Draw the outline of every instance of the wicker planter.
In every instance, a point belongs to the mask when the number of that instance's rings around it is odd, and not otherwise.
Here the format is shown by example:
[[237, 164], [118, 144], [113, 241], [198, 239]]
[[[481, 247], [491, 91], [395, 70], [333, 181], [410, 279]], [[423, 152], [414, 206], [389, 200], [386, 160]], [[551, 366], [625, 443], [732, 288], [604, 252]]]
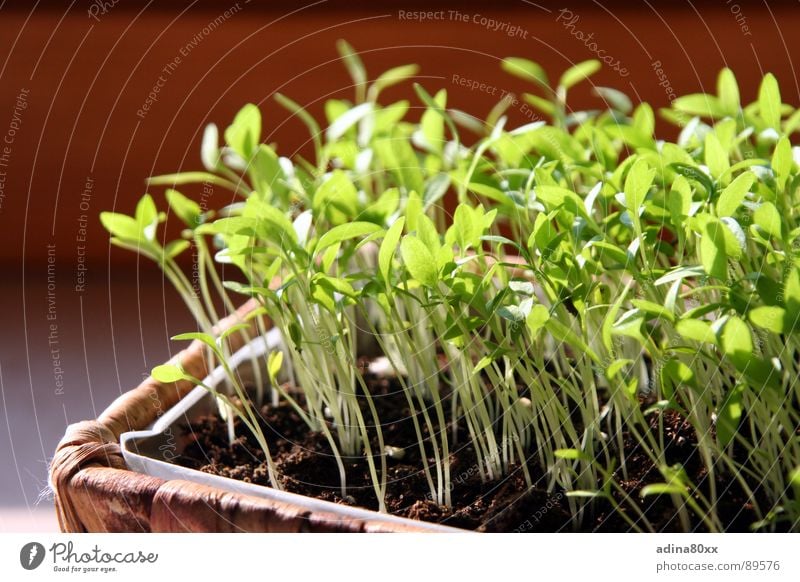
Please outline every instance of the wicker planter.
[[[149, 377], [136, 388], [122, 395], [95, 420], [70, 425], [58, 446], [50, 468], [50, 480], [61, 530], [67, 532], [396, 532], [456, 530], [406, 519], [393, 518], [371, 511], [350, 508], [218, 477], [211, 479], [202, 473], [190, 479], [173, 477], [186, 476], [187, 469], [176, 467], [170, 471], [162, 461], [150, 475], [131, 470], [125, 460], [120, 443], [122, 434], [146, 430], [196, 388], [187, 381], [164, 385]], [[202, 344], [195, 342], [174, 357], [193, 377], [204, 378], [210, 372]], [[242, 316], [254, 308], [253, 303], [247, 303], [236, 314], [220, 322], [220, 331], [240, 321]], [[245, 342], [239, 333], [231, 336], [231, 351], [239, 350]], [[138, 432], [138, 435], [126, 435], [126, 445], [138, 443], [137, 438], [154, 434]], [[134, 459], [135, 447], [126, 446], [128, 459]], [[194, 393], [189, 404], [196, 403], [201, 395]], [[138, 460], [131, 465], [147, 466]]]

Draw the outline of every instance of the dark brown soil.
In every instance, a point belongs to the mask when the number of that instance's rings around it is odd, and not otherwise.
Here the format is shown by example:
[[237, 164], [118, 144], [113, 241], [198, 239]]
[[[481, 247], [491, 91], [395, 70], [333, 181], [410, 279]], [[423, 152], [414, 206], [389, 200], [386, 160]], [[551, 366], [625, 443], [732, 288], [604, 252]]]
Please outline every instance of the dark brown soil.
[[[500, 481], [482, 484], [477, 468], [476, 458], [466, 434], [462, 434], [451, 455], [452, 507], [441, 506], [430, 499], [413, 425], [405, 398], [395, 381], [368, 376], [368, 382], [384, 427], [385, 444], [405, 450], [402, 460], [388, 459], [387, 509], [391, 514], [463, 528], [489, 532], [632, 531], [632, 526], [608, 501], [596, 498], [584, 511], [580, 520], [572, 520], [568, 498], [562, 491], [549, 491], [534, 454], [528, 463], [535, 485], [528, 489], [520, 469]], [[338, 470], [325, 437], [309, 431], [303, 421], [287, 403], [277, 407], [263, 406], [262, 424], [285, 490], [337, 503], [376, 509], [377, 505], [364, 458], [348, 459], [346, 463], [348, 481], [347, 498], [341, 496]], [[184, 466], [219, 475], [267, 486], [269, 482], [263, 453], [244, 426], [237, 426], [238, 439], [231, 447], [228, 442], [226, 425], [218, 416], [202, 418], [186, 428], [190, 443], [176, 462]], [[627, 475], [618, 470], [614, 475], [627, 495], [660, 531], [681, 531], [682, 524], [668, 496], [640, 497], [641, 489], [649, 483], [664, 482], [661, 474], [629, 434], [624, 440]], [[656, 433], [662, 421], [669, 464], [682, 463], [691, 481], [703, 491], [708, 491], [708, 479], [696, 448], [696, 437], [691, 426], [674, 411], [650, 414], [651, 429]], [[720, 494], [719, 513], [728, 531], [746, 531], [757, 518], [741, 489], [729, 475], [717, 475], [717, 489]], [[621, 492], [613, 491], [614, 500], [629, 519], [637, 523], [637, 513], [627, 505]], [[702, 524], [692, 515], [691, 526], [703, 530]]]

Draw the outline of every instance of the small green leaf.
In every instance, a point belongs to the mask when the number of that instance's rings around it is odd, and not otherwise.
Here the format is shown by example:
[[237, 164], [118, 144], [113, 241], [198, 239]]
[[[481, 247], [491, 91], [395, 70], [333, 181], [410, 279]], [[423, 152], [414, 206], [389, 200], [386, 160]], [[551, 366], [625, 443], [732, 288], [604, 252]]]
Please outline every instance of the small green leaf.
[[788, 314], [784, 308], [776, 306], [760, 306], [750, 310], [748, 314], [750, 321], [757, 326], [777, 334], [782, 334], [788, 332], [784, 328], [784, 323]]
[[678, 484], [656, 483], [645, 486], [640, 493], [641, 497], [647, 497], [653, 495], [671, 494], [672, 495], [680, 495], [685, 493], [685, 487]]
[[408, 235], [401, 240], [401, 253], [405, 264], [412, 277], [424, 285], [434, 288], [438, 280], [438, 272], [434, 256], [426, 245], [419, 238]]
[[728, 68], [724, 68], [720, 73], [717, 80], [717, 88], [718, 96], [721, 106], [727, 115], [732, 117], [736, 117], [740, 109], [740, 97], [738, 85], [733, 72]]
[[645, 300], [640, 300], [636, 299], [631, 302], [636, 308], [643, 312], [656, 317], [665, 319], [669, 321], [674, 321], [674, 314], [663, 306], [656, 303]]
[[321, 236], [316, 246], [315, 253], [319, 253], [323, 250], [333, 245], [348, 240], [366, 235], [372, 234], [381, 230], [380, 226], [369, 222], [352, 222], [337, 226], [326, 232]]
[[767, 126], [776, 130], [780, 131], [781, 109], [781, 99], [779, 87], [776, 78], [771, 73], [767, 73], [763, 79], [759, 91], [758, 100], [760, 115]]
[[271, 351], [268, 357], [267, 366], [268, 372], [270, 379], [273, 384], [277, 384], [277, 378], [283, 363], [283, 352], [278, 350], [274, 351]]
[[106, 230], [113, 236], [128, 241], [136, 242], [140, 236], [140, 230], [136, 220], [132, 217], [120, 213], [106, 212], [100, 212], [100, 218], [101, 222]]
[[152, 377], [159, 382], [165, 384], [177, 382], [184, 379], [185, 375], [183, 371], [180, 367], [170, 364], [163, 364], [152, 369], [151, 374]]
[[588, 78], [598, 71], [601, 67], [601, 62], [598, 60], [587, 60], [571, 67], [564, 72], [559, 81], [559, 86], [569, 89], [580, 82]]
[[782, 239], [782, 222], [780, 214], [775, 205], [770, 202], [763, 202], [755, 211], [753, 217], [754, 223], [765, 232], [774, 238], [778, 239]]
[[676, 325], [676, 331], [685, 338], [703, 343], [716, 343], [716, 337], [709, 323], [705, 321], [693, 319], [685, 319], [679, 321]]
[[731, 317], [726, 321], [722, 330], [721, 347], [723, 352], [734, 364], [739, 370], [744, 369], [752, 358], [753, 350], [753, 345], [752, 336], [749, 328], [746, 323], [737, 317]]
[[501, 66], [504, 71], [519, 78], [536, 83], [546, 88], [549, 88], [549, 82], [546, 74], [543, 68], [534, 62], [523, 58], [510, 57], [503, 60]]
[[341, 38], [337, 43], [337, 49], [356, 87], [357, 95], [362, 92], [367, 79], [366, 71], [362, 61], [359, 56], [350, 44]]
[[626, 206], [632, 218], [635, 222], [639, 220], [639, 211], [652, 184], [655, 176], [655, 170], [650, 168], [649, 164], [643, 158], [639, 158], [633, 165], [626, 176], [624, 187]]
[[145, 239], [151, 242], [155, 242], [156, 230], [159, 220], [158, 212], [154, 200], [150, 194], [145, 194], [139, 201], [136, 208], [135, 215], [138, 227]]
[[164, 253], [168, 258], [172, 259], [178, 256], [182, 253], [189, 248], [190, 244], [187, 240], [175, 240], [167, 244], [164, 249]]
[[726, 115], [725, 110], [720, 101], [716, 96], [704, 94], [692, 94], [679, 97], [672, 102], [672, 107], [680, 112], [695, 116], [711, 118], [722, 118]]
[[781, 191], [785, 188], [786, 183], [792, 170], [793, 160], [790, 142], [787, 137], [783, 136], [779, 140], [775, 148], [771, 162], [772, 168], [776, 176], [776, 180]]
[[554, 456], [557, 458], [569, 460], [583, 460], [587, 461], [591, 459], [584, 453], [576, 449], [558, 449], [554, 451]]
[[324, 215], [335, 225], [343, 224], [357, 213], [358, 203], [358, 193], [354, 185], [342, 170], [334, 170], [329, 178], [319, 186], [313, 196], [312, 207], [315, 215]]
[[193, 229], [198, 225], [201, 212], [200, 205], [188, 198], [176, 190], [172, 189], [167, 189], [165, 195], [170, 209], [177, 215], [180, 220], [190, 228]]
[[421, 133], [424, 140], [425, 144], [429, 150], [440, 154], [443, 150], [445, 142], [444, 124], [445, 120], [441, 113], [446, 105], [447, 101], [447, 91], [443, 89], [436, 93], [432, 100], [435, 102], [435, 107], [428, 107], [421, 117], [420, 123]]
[[717, 136], [714, 133], [710, 132], [705, 135], [704, 150], [705, 162], [712, 176], [717, 179], [729, 169], [730, 165], [728, 154], [723, 148]]
[[419, 65], [411, 64], [392, 68], [386, 71], [379, 76], [372, 85], [371, 92], [374, 92], [375, 99], [381, 91], [391, 86], [406, 80], [411, 77], [415, 76], [419, 70]]
[[526, 319], [526, 323], [531, 333], [534, 338], [538, 335], [539, 331], [545, 326], [550, 317], [550, 313], [546, 306], [537, 303], [531, 310]]
[[226, 129], [224, 135], [226, 143], [240, 156], [247, 162], [255, 151], [261, 137], [261, 113], [257, 106], [253, 104], [247, 104], [237, 113], [232, 124]]
[[208, 334], [200, 332], [191, 332], [175, 335], [171, 339], [175, 341], [199, 341], [209, 347], [220, 360], [222, 360], [223, 356], [214, 337]]
[[392, 260], [402, 233], [405, 222], [405, 217], [400, 217], [388, 230], [381, 244], [378, 256], [380, 272], [387, 286], [391, 285], [390, 275], [391, 271]]
[[743, 410], [742, 403], [742, 396], [745, 385], [739, 384], [731, 388], [717, 414], [716, 431], [718, 443], [722, 447], [726, 447], [732, 440], [738, 429]]
[[749, 171], [741, 174], [735, 179], [722, 191], [717, 202], [717, 215], [721, 217], [733, 216], [743, 201], [747, 193], [755, 180], [755, 175]]
[[705, 224], [704, 231], [701, 236], [700, 245], [701, 257], [704, 270], [708, 275], [724, 281], [727, 279], [727, 256], [725, 240], [725, 227], [723, 223], [718, 220], [710, 220]]

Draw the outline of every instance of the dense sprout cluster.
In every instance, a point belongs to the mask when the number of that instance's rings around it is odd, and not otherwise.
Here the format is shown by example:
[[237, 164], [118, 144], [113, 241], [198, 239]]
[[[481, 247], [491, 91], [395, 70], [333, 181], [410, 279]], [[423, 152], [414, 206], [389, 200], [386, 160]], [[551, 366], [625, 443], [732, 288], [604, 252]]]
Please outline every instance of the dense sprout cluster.
[[[655, 139], [655, 111], [610, 88], [595, 88], [603, 109], [576, 112], [567, 108], [567, 91], [599, 70], [596, 60], [572, 66], [553, 87], [539, 65], [518, 57], [503, 61], [504, 70], [531, 83], [536, 92], [523, 97], [549, 120], [507, 129], [504, 100], [482, 121], [449, 107], [444, 89], [433, 95], [414, 85], [423, 110], [419, 122], [408, 121], [409, 101], [380, 105], [382, 90], [416, 75], [416, 66], [397, 67], [370, 81], [356, 53], [344, 42], [338, 47], [355, 84], [355, 101], [328, 100], [326, 129], [289, 98], [275, 97], [310, 130], [316, 159], [285, 159], [261, 141], [261, 115], [256, 105], [245, 106], [224, 133], [224, 147], [213, 124], [206, 131], [201, 155], [206, 171], [153, 178], [149, 183], [171, 186], [201, 181], [228, 188], [241, 199], [218, 212], [208, 211], [173, 189], [166, 190], [169, 211], [186, 225], [181, 238], [165, 244], [156, 229], [167, 218], [146, 195], [132, 217], [104, 212], [102, 219], [115, 243], [153, 258], [181, 292], [202, 330], [179, 338], [203, 340], [226, 367], [225, 342], [212, 336], [217, 295], [232, 310], [230, 292], [253, 296], [287, 342], [287, 351], [270, 354], [266, 366], [273, 399], [289, 401], [310, 429], [325, 434], [340, 467], [342, 494], [347, 490], [346, 458], [366, 457], [381, 510], [387, 484], [387, 450], [373, 398], [357, 363], [365, 336], [374, 343], [398, 377], [412, 414], [431, 499], [450, 505], [450, 454], [466, 433], [485, 482], [522, 470], [528, 485], [565, 493], [577, 524], [598, 498], [612, 504], [633, 530], [652, 529], [639, 498], [663, 494], [673, 501], [683, 529], [725, 530], [717, 509], [720, 475], [742, 488], [759, 519], [753, 528], [795, 528], [800, 515], [799, 369], [800, 266], [797, 192], [800, 174], [789, 136], [800, 128], [800, 111], [782, 103], [776, 78], [765, 76], [756, 102], [743, 106], [732, 71], [720, 72], [717, 93], [682, 96], [660, 114], [681, 128], [676, 142]], [[681, 465], [669, 464], [661, 415], [676, 412], [694, 431], [703, 482], [694, 482]], [[271, 457], [255, 415], [263, 395], [247, 395], [232, 369], [229, 394], [216, 391], [224, 416], [242, 418]], [[663, 477], [632, 498], [618, 483], [629, 472], [623, 439], [633, 439]], [[201, 292], [195, 293], [175, 259], [193, 246], [200, 269]], [[221, 281], [214, 262], [236, 265], [248, 282]], [[153, 371], [164, 382], [186, 377], [181, 369], [166, 365]], [[291, 386], [276, 381], [281, 367], [292, 376]], [[466, 131], [481, 137], [468, 147], [459, 135]], [[272, 485], [281, 487], [281, 479], [270, 462]]]

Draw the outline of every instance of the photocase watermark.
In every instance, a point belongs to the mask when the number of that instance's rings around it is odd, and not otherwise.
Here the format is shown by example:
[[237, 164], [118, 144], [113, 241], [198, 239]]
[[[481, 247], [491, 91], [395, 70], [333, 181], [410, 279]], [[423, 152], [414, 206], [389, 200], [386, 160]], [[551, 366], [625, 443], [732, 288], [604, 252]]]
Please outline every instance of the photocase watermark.
[[752, 32], [750, 29], [745, 16], [740, 5], [733, 0], [726, 0], [726, 4], [729, 8], [730, 13], [734, 16], [736, 22], [743, 36], [752, 36]]
[[97, 22], [101, 22], [99, 16], [103, 16], [107, 14], [118, 4], [120, 0], [94, 0], [90, 5], [87, 11], [88, 17], [93, 19]]
[[594, 32], [587, 33], [577, 28], [576, 26], [580, 20], [580, 15], [574, 13], [566, 8], [559, 10], [555, 21], [559, 23], [575, 38], [583, 43], [585, 47], [601, 61], [622, 77], [627, 77], [631, 74], [627, 68], [623, 66], [620, 60], [612, 55], [608, 54], [606, 50], [600, 46], [594, 36]]
[[[197, 245], [193, 245], [192, 250], [192, 271], [191, 275], [192, 293], [195, 298], [200, 297], [201, 293], [200, 276], [200, 261], [201, 259]], [[214, 187], [212, 183], [205, 180], [202, 184], [202, 190], [199, 203], [200, 213], [205, 214], [209, 208], [209, 199], [214, 195]]]
[[89, 219], [89, 213], [91, 206], [91, 200], [94, 187], [94, 180], [91, 176], [87, 176], [85, 180], [83, 189], [80, 194], [79, 201], [79, 206], [80, 214], [77, 220], [76, 245], [77, 260], [74, 272], [74, 289], [77, 293], [81, 294], [86, 291], [86, 277], [88, 269], [87, 265], [86, 256]]
[[[169, 80], [180, 67], [184, 59], [215, 31], [233, 16], [242, 10], [241, 2], [237, 2], [208, 23], [183, 46], [179, 50], [177, 54], [161, 69], [159, 76], [153, 85], [144, 101], [136, 113], [137, 117], [144, 120], [149, 112], [158, 100], [160, 93], [166, 86]], [[250, 2], [245, 0], [244, 5]]]
[[671, 104], [677, 97], [666, 72], [660, 60], [656, 60], [651, 63], [651, 68], [654, 72], [659, 82], [658, 85], [663, 88], [666, 95]]
[[106, 551], [96, 544], [87, 551], [77, 550], [73, 541], [67, 542], [56, 542], [47, 549], [39, 542], [30, 542], [21, 547], [19, 558], [21, 567], [27, 570], [33, 570], [41, 566], [49, 554], [53, 572], [78, 574], [99, 573], [105, 574], [120, 572], [119, 566], [140, 564], [138, 565], [155, 564], [158, 560], [160, 554], [153, 552], [145, 552], [141, 550], [127, 551]]
[[511, 532], [514, 533], [524, 533], [532, 530], [551, 509], [560, 505], [560, 502], [565, 495], [559, 491], [554, 495], [550, 496], [544, 504], [528, 519]]
[[467, 13], [452, 9], [453, 10], [418, 11], [398, 10], [398, 20], [419, 22], [430, 21], [444, 21], [468, 23], [479, 26], [491, 32], [504, 34], [509, 37], [526, 40], [530, 37], [528, 30], [509, 21], [500, 20], [477, 13]]
[[47, 340], [54, 381], [54, 395], [59, 396], [64, 395], [64, 371], [62, 367], [60, 339], [57, 308], [57, 300], [56, 293], [57, 289], [56, 266], [56, 244], [47, 244], [46, 297], [46, 319], [48, 323], [48, 331]]
[[[171, 426], [167, 426], [162, 433], [166, 439], [163, 443], [159, 445], [158, 450], [165, 461], [170, 462], [179, 456], [177, 452], [177, 442]], [[160, 418], [165, 412], [164, 407], [157, 390], [153, 389], [149, 395], [156, 413], [156, 419]], [[146, 379], [150, 374], [142, 374]]]
[[22, 87], [17, 95], [11, 119], [9, 123], [0, 145], [0, 213], [2, 211], [6, 194], [7, 171], [5, 170], [10, 166], [13, 149], [17, 134], [21, 128], [23, 117], [23, 113], [28, 106], [29, 89]]
[[42, 563], [46, 555], [45, 549], [43, 545], [37, 542], [29, 542], [22, 547], [20, 551], [20, 565], [26, 570], [33, 570], [39, 567]]

